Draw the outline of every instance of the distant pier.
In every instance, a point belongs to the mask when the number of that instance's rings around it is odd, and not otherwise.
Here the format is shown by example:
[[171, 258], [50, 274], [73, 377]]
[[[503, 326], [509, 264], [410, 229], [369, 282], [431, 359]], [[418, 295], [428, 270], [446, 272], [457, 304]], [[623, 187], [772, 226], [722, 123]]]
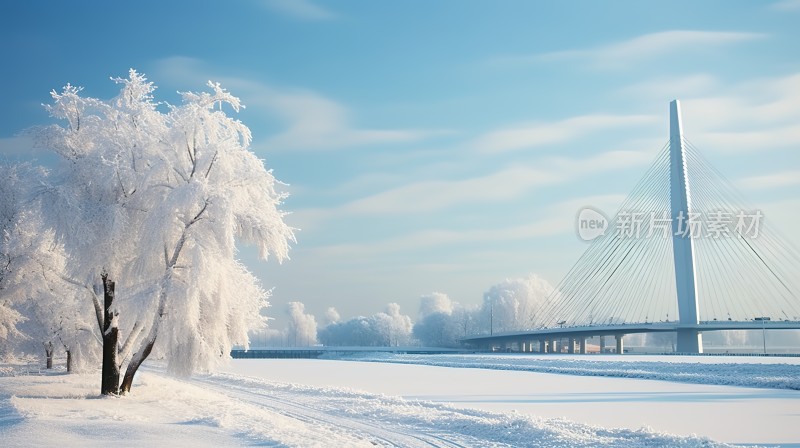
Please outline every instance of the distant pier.
[[433, 347], [346, 347], [313, 346], [309, 347], [269, 347], [253, 348], [248, 350], [240, 349], [231, 350], [231, 357], [235, 359], [315, 359], [329, 354], [342, 355], [352, 355], [362, 353], [374, 353], [378, 352], [400, 354], [466, 354], [475, 353], [475, 350], [453, 349]]

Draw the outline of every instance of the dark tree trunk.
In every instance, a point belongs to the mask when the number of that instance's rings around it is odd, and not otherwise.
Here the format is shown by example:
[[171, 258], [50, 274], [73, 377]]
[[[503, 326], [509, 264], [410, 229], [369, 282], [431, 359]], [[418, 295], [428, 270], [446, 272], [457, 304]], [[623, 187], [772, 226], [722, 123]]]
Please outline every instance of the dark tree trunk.
[[72, 354], [70, 350], [66, 350], [67, 359], [67, 363], [66, 368], [67, 366], [67, 372], [70, 373], [72, 372]]
[[53, 358], [54, 348], [52, 343], [46, 343], [45, 345], [44, 343], [46, 355], [46, 368], [48, 369], [52, 369], [53, 365]]
[[103, 273], [102, 276], [104, 291], [104, 314], [103, 337], [103, 353], [101, 393], [104, 395], [115, 395], [119, 393], [119, 384], [120, 370], [117, 361], [119, 331], [113, 310], [113, 304], [115, 296], [115, 282], [108, 280], [108, 274]]
[[120, 393], [126, 394], [130, 391], [134, 377], [138, 369], [151, 352], [155, 342], [155, 338], [151, 338], [145, 345], [141, 353], [135, 353], [129, 363], [124, 376], [120, 390]]

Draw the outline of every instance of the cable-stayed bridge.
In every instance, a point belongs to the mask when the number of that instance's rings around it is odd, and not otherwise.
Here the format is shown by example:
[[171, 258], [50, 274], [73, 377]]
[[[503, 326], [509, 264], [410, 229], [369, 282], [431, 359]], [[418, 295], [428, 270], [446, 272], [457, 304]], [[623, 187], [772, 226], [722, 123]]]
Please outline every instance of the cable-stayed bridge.
[[554, 351], [555, 340], [569, 339], [568, 352], [585, 352], [586, 337], [616, 335], [616, 352], [622, 353], [622, 335], [635, 333], [676, 332], [678, 353], [703, 353], [702, 332], [756, 329], [800, 329], [800, 252], [781, 237], [759, 210], [749, 206], [733, 185], [708, 162], [683, 134], [679, 101], [670, 102], [670, 139], [612, 219], [608, 220], [605, 233], [595, 239], [553, 292], [530, 317], [528, 329], [510, 333], [484, 335], [463, 339], [466, 343], [483, 346], [516, 343], [522, 351]]

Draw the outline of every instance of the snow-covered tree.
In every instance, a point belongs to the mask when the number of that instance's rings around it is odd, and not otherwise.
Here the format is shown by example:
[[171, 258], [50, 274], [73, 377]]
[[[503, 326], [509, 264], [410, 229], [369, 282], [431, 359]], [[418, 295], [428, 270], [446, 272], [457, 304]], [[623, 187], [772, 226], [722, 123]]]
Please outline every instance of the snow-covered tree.
[[413, 328], [414, 337], [424, 346], [435, 347], [450, 347], [458, 345], [458, 338], [460, 335], [458, 323], [452, 318], [451, 314], [444, 312], [435, 312], [424, 317], [424, 318], [416, 322]]
[[[73, 354], [84, 352], [90, 356], [97, 347], [92, 330], [86, 331], [86, 322], [81, 313], [80, 306], [75, 303], [76, 291], [74, 286], [63, 280], [66, 257], [62, 246], [56, 243], [53, 232], [43, 227], [40, 214], [30, 199], [32, 188], [42, 182], [46, 174], [44, 170], [25, 164], [4, 167], [5, 176], [0, 181], [0, 226], [2, 226], [0, 244], [0, 316], [0, 332], [3, 338], [4, 351], [15, 350], [30, 353], [44, 352], [47, 367], [51, 369], [55, 351], [62, 348], [67, 352], [68, 368], [71, 372], [73, 365]], [[17, 328], [7, 323], [14, 319], [18, 320]]]
[[292, 339], [288, 342], [294, 346], [307, 346], [316, 344], [317, 338], [317, 324], [316, 319], [313, 315], [305, 313], [305, 305], [301, 302], [289, 302], [287, 305], [287, 313], [289, 317], [288, 328], [288, 336]]
[[373, 326], [368, 317], [362, 316], [358, 316], [347, 320], [339, 322], [331, 323], [318, 331], [318, 340], [323, 344], [327, 346], [378, 346], [377, 330]]
[[376, 331], [378, 338], [377, 345], [386, 346], [397, 346], [406, 345], [410, 342], [410, 338], [413, 326], [410, 316], [404, 315], [400, 312], [400, 306], [396, 303], [391, 303], [386, 306], [385, 312], [375, 314], [371, 319]]
[[452, 313], [453, 309], [453, 303], [447, 294], [436, 292], [435, 292], [421, 296], [418, 317], [418, 319], [422, 319], [429, 315], [436, 313], [443, 313], [448, 315]]
[[467, 308], [458, 303], [451, 300], [446, 294], [434, 292], [430, 294], [424, 295], [420, 298], [420, 316], [413, 328], [413, 336], [423, 345], [441, 347], [459, 347], [461, 339], [467, 336], [469, 332], [474, 331], [473, 322], [477, 320], [478, 309]]
[[409, 344], [410, 340], [412, 325], [410, 317], [401, 313], [399, 305], [395, 303], [390, 303], [384, 312], [380, 312], [368, 317], [362, 316], [355, 317], [346, 321], [332, 323], [319, 330], [318, 338], [324, 345], [333, 346], [396, 346]]
[[[51, 369], [55, 353], [63, 351], [67, 358], [67, 372], [81, 371], [101, 359], [101, 339], [94, 322], [94, 314], [91, 303], [85, 300], [85, 295], [73, 285], [63, 281], [59, 275], [59, 271], [43, 264], [38, 272], [29, 270], [21, 281], [28, 296], [18, 308], [26, 320], [19, 325], [22, 336], [17, 345], [23, 352], [34, 352], [44, 348], [47, 367]], [[53, 259], [58, 259], [58, 247], [53, 247]]]
[[14, 300], [17, 296], [10, 294], [12, 277], [19, 264], [19, 258], [24, 255], [25, 245], [20, 236], [24, 229], [20, 222], [23, 214], [24, 185], [20, 177], [20, 172], [24, 167], [17, 165], [0, 165], [0, 169], [4, 174], [0, 178], [0, 348], [8, 352], [11, 348], [9, 341], [14, 336], [18, 335], [16, 325], [22, 318], [21, 314], [14, 308]]
[[341, 318], [340, 314], [339, 313], [336, 309], [335, 307], [328, 307], [325, 313], [325, 321], [326, 325], [327, 325], [338, 322]]
[[652, 333], [646, 333], [645, 339], [645, 343], [647, 346], [657, 348], [665, 352], [674, 351], [677, 341], [677, 337], [676, 333], [670, 332], [656, 332]]
[[519, 279], [508, 279], [491, 287], [485, 294], [480, 319], [480, 324], [484, 331], [498, 332], [519, 330], [524, 329], [530, 325], [531, 317], [538, 307], [542, 305], [549, 294], [553, 291], [553, 287], [545, 280], [532, 273], [527, 277]]
[[61, 93], [54, 92], [50, 113], [67, 124], [36, 129], [39, 144], [55, 151], [63, 160], [40, 196], [45, 217], [69, 255], [68, 277], [89, 292], [103, 336], [117, 332], [126, 336], [113, 344], [114, 364], [126, 367], [121, 392], [129, 391], [137, 368], [153, 351], [166, 358], [169, 370], [184, 374], [211, 369], [226, 359], [233, 344], [247, 345], [247, 331], [264, 324], [260, 311], [268, 297], [254, 276], [236, 259], [236, 242], [256, 245], [262, 259], [271, 254], [280, 260], [286, 259], [294, 231], [285, 224], [279, 207], [285, 195], [277, 190], [275, 178], [249, 149], [250, 129], [224, 112], [225, 104], [238, 112], [241, 102], [216, 84], [209, 82], [210, 93], [184, 93], [182, 106], [164, 106], [153, 101], [154, 85], [132, 69], [127, 79], [115, 79], [122, 87], [119, 96], [109, 101], [82, 97], [79, 89], [68, 85]]
[[262, 333], [263, 341], [263, 345], [267, 347], [272, 346], [282, 346], [285, 344], [286, 336], [284, 332], [280, 330], [273, 328], [265, 328]]

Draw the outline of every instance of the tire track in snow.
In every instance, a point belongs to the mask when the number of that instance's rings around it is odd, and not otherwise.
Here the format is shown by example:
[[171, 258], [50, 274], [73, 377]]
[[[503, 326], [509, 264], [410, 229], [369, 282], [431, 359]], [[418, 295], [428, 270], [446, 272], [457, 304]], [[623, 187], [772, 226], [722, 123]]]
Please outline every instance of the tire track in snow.
[[357, 420], [356, 419], [330, 413], [312, 406], [298, 394], [293, 394], [274, 390], [260, 391], [252, 387], [233, 384], [230, 378], [217, 380], [213, 376], [204, 378], [193, 378], [190, 382], [200, 382], [218, 393], [277, 412], [288, 417], [316, 425], [322, 424], [335, 431], [345, 431], [356, 434], [374, 445], [393, 447], [407, 447], [411, 448], [424, 447], [462, 448], [475, 445], [478, 440], [464, 441], [464, 435], [433, 433], [411, 427], [388, 428], [388, 422], [378, 421], [371, 421], [365, 418]]

